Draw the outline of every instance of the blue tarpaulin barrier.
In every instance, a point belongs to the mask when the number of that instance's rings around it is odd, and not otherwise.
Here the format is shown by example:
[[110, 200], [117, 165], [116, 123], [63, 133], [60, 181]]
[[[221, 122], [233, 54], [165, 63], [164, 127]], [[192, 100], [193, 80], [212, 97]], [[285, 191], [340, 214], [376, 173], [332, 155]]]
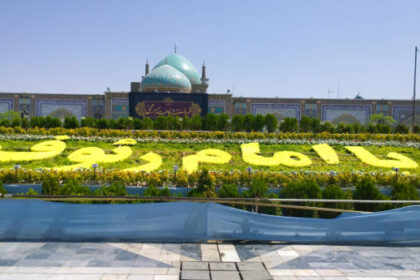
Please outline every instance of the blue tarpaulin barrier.
[[26, 199], [1, 199], [0, 204], [0, 241], [130, 241], [153, 242], [195, 242], [211, 240], [229, 241], [233, 240], [278, 241], [294, 243], [342, 244], [399, 245], [420, 245], [420, 206], [412, 206], [386, 211], [368, 214], [345, 214], [333, 219], [319, 219], [275, 216], [253, 213], [222, 205], [211, 203], [185, 202], [147, 203], [139, 204], [75, 204]]

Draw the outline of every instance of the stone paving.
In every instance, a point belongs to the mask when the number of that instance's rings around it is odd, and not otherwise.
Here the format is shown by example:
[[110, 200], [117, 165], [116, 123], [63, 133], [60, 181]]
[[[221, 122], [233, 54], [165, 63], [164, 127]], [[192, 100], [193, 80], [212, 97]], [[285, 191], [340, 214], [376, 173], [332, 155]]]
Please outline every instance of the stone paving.
[[274, 244], [193, 244], [115, 243], [81, 243], [29, 242], [0, 242], [0, 279], [77, 279], [130, 280], [139, 279], [152, 280], [199, 279], [217, 280], [221, 279], [260, 280], [270, 279], [301, 280], [411, 280], [420, 279], [420, 247], [377, 247], [306, 245]]

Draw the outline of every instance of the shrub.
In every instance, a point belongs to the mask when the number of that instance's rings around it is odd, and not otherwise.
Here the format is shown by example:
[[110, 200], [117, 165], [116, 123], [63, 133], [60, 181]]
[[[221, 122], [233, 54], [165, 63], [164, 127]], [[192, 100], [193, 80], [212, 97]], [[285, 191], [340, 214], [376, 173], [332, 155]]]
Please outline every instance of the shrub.
[[253, 125], [255, 117], [251, 114], [246, 114], [244, 118], [244, 130], [247, 132], [251, 132], [253, 129]]
[[214, 187], [214, 180], [206, 169], [203, 169], [200, 174], [198, 180], [197, 184], [197, 188], [192, 190], [188, 193], [188, 196], [195, 197], [199, 196], [206, 197], [212, 197], [212, 198], [216, 197], [216, 193]]
[[403, 124], [399, 124], [395, 126], [393, 130], [394, 133], [407, 134], [409, 131], [408, 127]]
[[116, 180], [110, 185], [102, 185], [99, 189], [95, 190], [94, 194], [96, 195], [103, 196], [125, 196], [127, 195], [125, 183], [121, 180]]
[[63, 185], [60, 189], [59, 193], [62, 195], [84, 196], [87, 196], [92, 195], [92, 192], [89, 187], [85, 186], [83, 186], [77, 181], [72, 179]]
[[149, 130], [153, 129], [153, 120], [147, 117], [145, 118], [143, 118], [143, 128], [147, 130]]
[[44, 177], [42, 181], [42, 194], [45, 195], [55, 195], [59, 194], [60, 188], [59, 181], [57, 177], [48, 175]]
[[[388, 198], [380, 192], [380, 190], [375, 186], [374, 182], [371, 178], [367, 177], [363, 177], [356, 185], [356, 189], [352, 197], [356, 200], [387, 200]], [[390, 206], [385, 204], [360, 203], [355, 203], [355, 209], [362, 211], [370, 211], [372, 212], [385, 210], [390, 208]]]
[[7, 194], [7, 191], [4, 187], [2, 182], [0, 180], [0, 194]]
[[110, 128], [110, 123], [108, 119], [99, 119], [97, 122], [97, 128], [102, 129], [106, 129]]
[[26, 193], [26, 195], [39, 195], [38, 192], [37, 192], [32, 188], [30, 188]]
[[416, 188], [413, 183], [407, 182], [397, 182], [399, 183], [395, 183], [392, 187], [391, 198], [393, 200], [419, 200], [419, 196], [418, 192]]
[[268, 132], [272, 133], [273, 131], [274, 133], [278, 125], [278, 123], [277, 119], [274, 114], [269, 114], [265, 115], [265, 126]]
[[260, 114], [259, 114], [255, 116], [252, 122], [252, 130], [255, 131], [262, 131], [264, 127], [265, 121], [265, 117]]
[[[352, 193], [349, 191], [345, 192], [342, 188], [336, 185], [327, 185], [322, 191], [322, 198], [325, 199], [352, 199]], [[353, 207], [351, 203], [345, 203], [335, 202], [333, 203], [325, 203], [324, 202], [323, 207], [329, 208], [344, 209], [352, 209]], [[333, 212], [329, 212], [321, 211], [320, 213], [320, 217], [325, 218], [333, 218], [339, 215], [340, 213]]]
[[239, 191], [237, 186], [234, 184], [223, 184], [220, 188], [218, 192], [218, 197], [223, 198], [236, 198], [240, 197]]
[[65, 117], [63, 124], [64, 129], [65, 128], [69, 128], [72, 129], [77, 128], [79, 127], [79, 123], [78, 119], [74, 116], [70, 117]]
[[217, 130], [220, 131], [225, 131], [229, 129], [229, 116], [226, 114], [221, 114], [217, 116]]
[[244, 129], [244, 122], [245, 120], [243, 115], [237, 115], [233, 116], [231, 123], [232, 130], [237, 132], [245, 130]]
[[[317, 184], [315, 180], [307, 180], [301, 181], [293, 182], [287, 185], [281, 192], [281, 196], [285, 198], [310, 199], [318, 199], [322, 198], [322, 191], [318, 184]], [[293, 209], [283, 208], [283, 214], [288, 216], [309, 217], [318, 217], [318, 212], [313, 210], [307, 210]], [[302, 205], [307, 206], [318, 207], [322, 204], [313, 202], [297, 203], [294, 202], [289, 204], [298, 205]]]
[[284, 118], [280, 124], [279, 129], [280, 131], [285, 132], [297, 132], [298, 128], [298, 123], [297, 119], [293, 118]]

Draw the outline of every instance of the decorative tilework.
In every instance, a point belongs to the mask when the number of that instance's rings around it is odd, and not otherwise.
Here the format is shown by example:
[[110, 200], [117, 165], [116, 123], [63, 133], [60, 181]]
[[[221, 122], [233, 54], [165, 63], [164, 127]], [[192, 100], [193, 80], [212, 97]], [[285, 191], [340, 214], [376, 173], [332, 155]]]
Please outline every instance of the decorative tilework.
[[13, 110], [13, 100], [11, 99], [0, 99], [0, 113], [11, 111]]
[[349, 123], [353, 123], [358, 122], [362, 124], [366, 124], [369, 120], [370, 115], [371, 111], [371, 105], [362, 105], [358, 106], [354, 105], [324, 105], [323, 103], [322, 107], [322, 121], [328, 121], [336, 123], [342, 122]]
[[[399, 123], [402, 123], [406, 125], [411, 125], [412, 119], [412, 112], [413, 108], [412, 106], [402, 105], [393, 105], [392, 110], [392, 115], [395, 120]], [[415, 109], [415, 118], [416, 124], [420, 124], [420, 106], [416, 106]]]
[[315, 103], [308, 103], [306, 104], [305, 105], [305, 115], [309, 117], [312, 117], [316, 118], [317, 116], [317, 104]]
[[221, 114], [225, 113], [225, 101], [209, 101], [208, 104], [208, 113]]
[[281, 120], [287, 117], [290, 118], [295, 118], [299, 120], [300, 120], [301, 110], [301, 105], [299, 104], [271, 104], [253, 103], [251, 109], [252, 107], [252, 113], [253, 115], [262, 114], [260, 115], [272, 114], [276, 115], [277, 118]]
[[377, 114], [381, 114], [385, 116], [388, 115], [388, 105], [386, 104], [377, 104], [376, 107], [376, 112]]
[[93, 117], [98, 118], [98, 119], [103, 117], [104, 113], [104, 100], [100, 99], [93, 99], [92, 102], [92, 113]]
[[247, 106], [246, 102], [238, 102], [234, 104], [235, 108], [235, 114], [241, 115], [245, 115], [246, 113]]
[[29, 115], [31, 111], [31, 99], [28, 97], [20, 97], [18, 101], [19, 111], [23, 114]]
[[128, 117], [129, 115], [129, 99], [121, 98], [119, 99], [112, 99], [111, 102], [111, 111], [112, 111], [111, 115], [113, 119], [117, 119], [121, 117]]
[[[70, 100], [55, 100], [50, 99], [46, 100], [37, 100], [36, 103], [37, 112], [36, 113], [37, 116], [44, 116], [57, 114], [61, 115], [65, 115], [69, 114], [74, 116], [79, 119], [86, 116], [86, 111], [87, 101], [80, 100], [76, 101]], [[59, 117], [61, 116], [56, 116]]]

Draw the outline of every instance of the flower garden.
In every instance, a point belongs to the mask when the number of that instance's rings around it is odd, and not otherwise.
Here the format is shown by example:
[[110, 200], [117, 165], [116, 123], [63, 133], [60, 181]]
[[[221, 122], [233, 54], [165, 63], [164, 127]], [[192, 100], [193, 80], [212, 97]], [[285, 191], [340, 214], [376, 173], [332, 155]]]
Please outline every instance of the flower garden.
[[92, 164], [98, 164], [98, 172], [138, 173], [163, 172], [171, 173], [176, 165], [181, 173], [192, 174], [201, 169], [207, 169], [216, 174], [225, 172], [240, 173], [249, 171], [269, 173], [291, 176], [295, 173], [328, 174], [349, 173], [375, 173], [392, 174], [397, 167], [404, 176], [419, 176], [420, 153], [419, 148], [420, 141], [407, 134], [405, 141], [398, 141], [399, 145], [394, 145], [393, 139], [358, 140], [344, 137], [340, 139], [334, 134], [329, 140], [326, 135], [318, 135], [312, 139], [296, 133], [287, 139], [279, 136], [275, 138], [269, 133], [265, 139], [261, 134], [255, 134], [252, 140], [249, 134], [242, 138], [233, 133], [230, 138], [217, 133], [179, 132], [162, 132], [155, 137], [123, 137], [136, 135], [126, 131], [120, 131], [114, 136], [75, 136], [73, 130], [68, 130], [69, 134], [57, 135], [34, 135], [22, 134], [0, 135], [0, 169], [4, 172], [19, 164], [23, 170], [35, 172], [63, 172], [82, 173], [92, 169]]

